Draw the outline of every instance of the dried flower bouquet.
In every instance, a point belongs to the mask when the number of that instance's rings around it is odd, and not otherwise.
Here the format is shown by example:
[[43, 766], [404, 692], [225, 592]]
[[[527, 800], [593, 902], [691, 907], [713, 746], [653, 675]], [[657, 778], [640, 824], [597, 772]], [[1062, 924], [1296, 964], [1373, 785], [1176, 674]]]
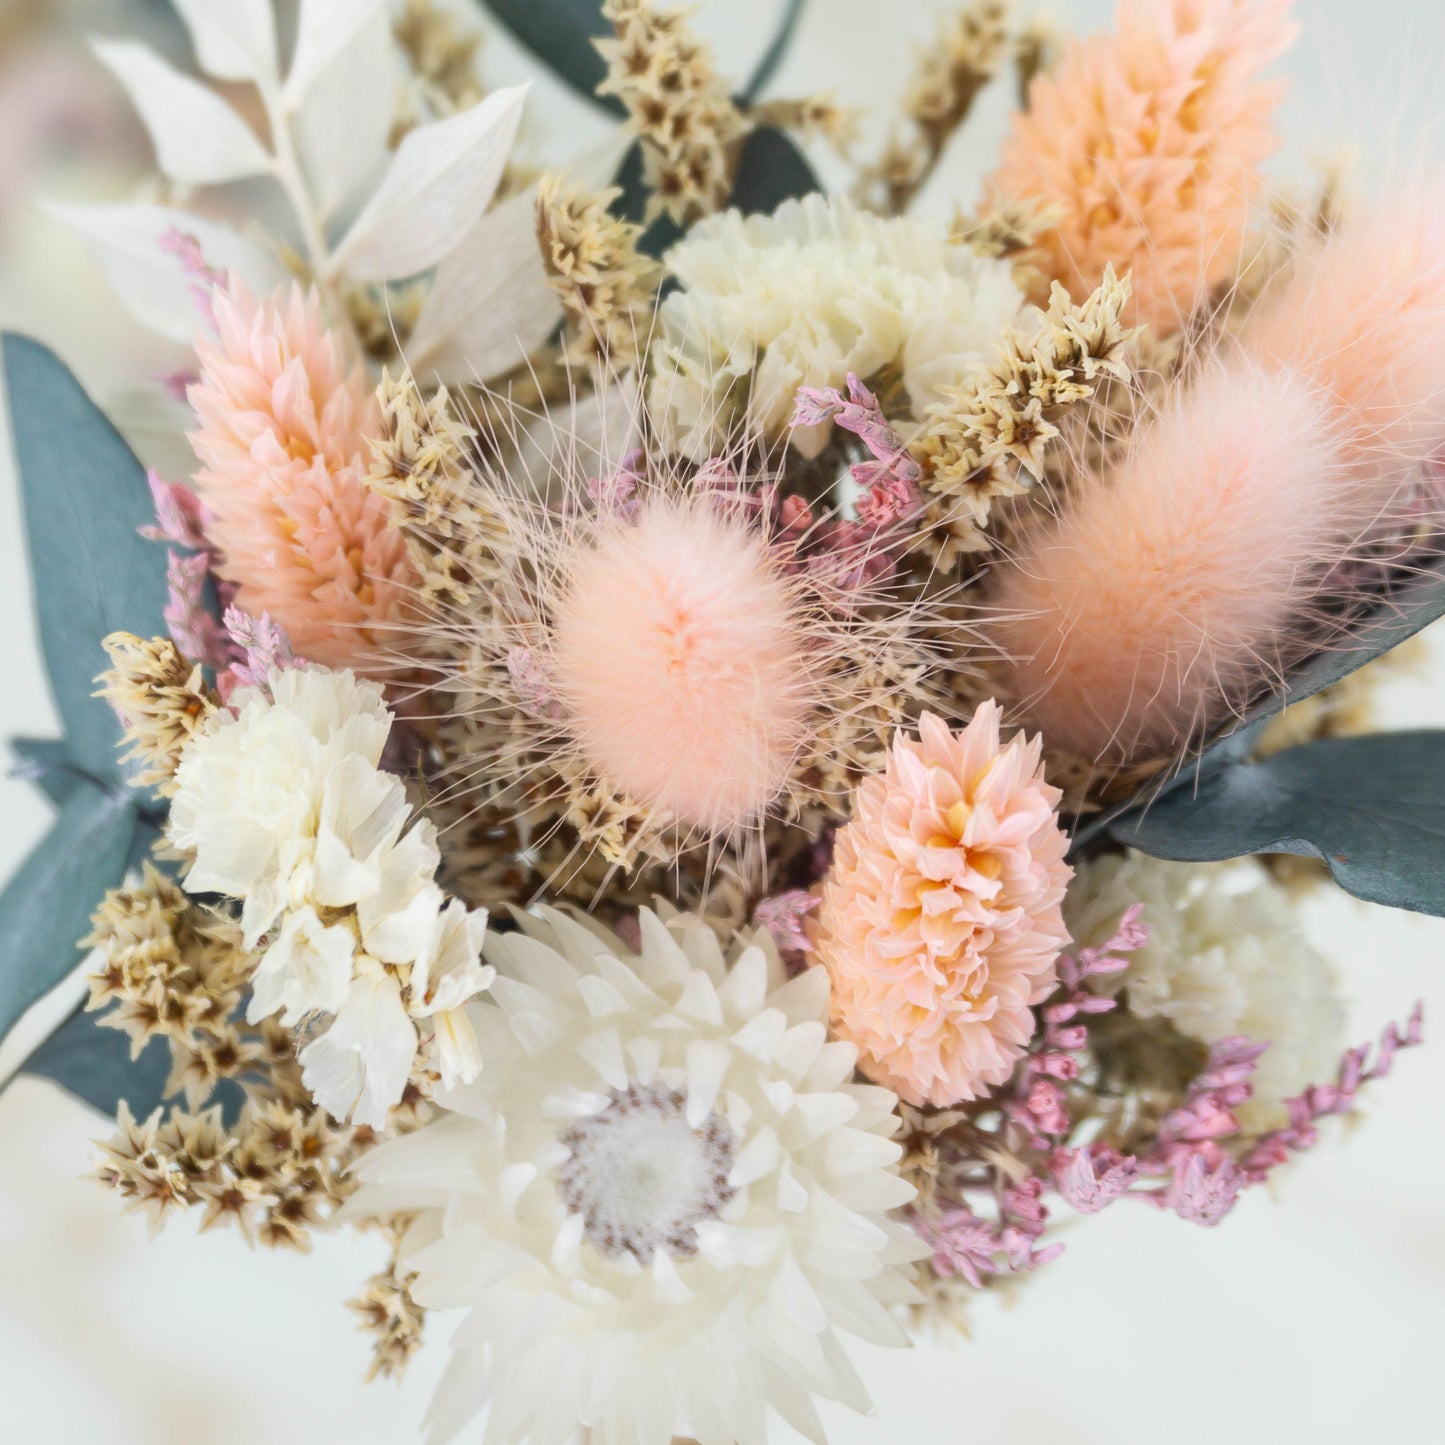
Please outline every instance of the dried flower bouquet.
[[[1431, 176], [1391, 195], [1271, 201], [1260, 175], [1282, 89], [1268, 71], [1295, 34], [1288, 0], [1122, 0], [1110, 34], [1059, 40], [991, 0], [945, 13], [882, 151], [860, 160], [856, 118], [827, 96], [764, 96], [803, 7], [793, 0], [755, 76], [735, 86], [680, 12], [637, 0], [489, 0], [480, 8], [616, 117], [616, 143], [539, 175], [512, 156], [527, 90], [485, 88], [473, 65], [478, 36], [429, 0], [302, 0], [283, 66], [272, 0], [173, 0], [194, 46], [194, 74], [123, 38], [95, 44], [149, 128], [170, 203], [62, 209], [138, 319], [186, 347], [183, 369], [153, 385], [194, 457], [185, 477], [152, 471], [45, 347], [7, 336], [4, 358], [45, 652], [66, 737], [13, 746], [58, 811], [53, 831], [1, 899], [0, 1034], [84, 959], [91, 995], [25, 1062], [116, 1118], [95, 1175], [156, 1228], [183, 1211], [299, 1251], [322, 1229], [377, 1230], [390, 1260], [353, 1301], [383, 1376], [405, 1368], [431, 1311], [461, 1312], [428, 1437], [546, 1445], [762, 1442], [771, 1414], [821, 1442], [815, 1398], [868, 1404], [838, 1336], [897, 1343], [1059, 1252], [1055, 1223], [1134, 1200], [1213, 1227], [1420, 1039], [1420, 1014], [1349, 1050], [1333, 970], [1298, 927], [1304, 890], [1334, 884], [1371, 901], [1445, 914], [1443, 735], [1375, 730], [1368, 702], [1386, 657], [1443, 611], [1440, 464], [1445, 452], [1445, 189]], [[942, 222], [912, 206], [982, 89], [1013, 74], [1021, 105], [978, 206]], [[270, 185], [283, 211], [233, 226], [187, 198], [238, 178]], [[821, 193], [806, 155], [823, 143], [854, 159], [852, 190]]]

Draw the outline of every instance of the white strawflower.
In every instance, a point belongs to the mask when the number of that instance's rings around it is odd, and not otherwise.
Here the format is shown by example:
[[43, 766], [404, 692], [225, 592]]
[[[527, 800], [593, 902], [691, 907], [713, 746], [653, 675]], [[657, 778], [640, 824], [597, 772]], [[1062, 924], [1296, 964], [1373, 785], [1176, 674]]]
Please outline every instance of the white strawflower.
[[[959, 384], [975, 362], [986, 359], [1024, 302], [1006, 262], [981, 257], [965, 245], [951, 243], [944, 223], [920, 218], [883, 218], [855, 208], [844, 198], [815, 195], [784, 202], [774, 214], [744, 217], [734, 210], [703, 220], [663, 258], [682, 284], [661, 305], [650, 402], [653, 416], [672, 444], [695, 458], [719, 454], [740, 425], [748, 436], [770, 441], [786, 433], [798, 386], [842, 386], [850, 372], [864, 379], [890, 364], [900, 371], [916, 419], [941, 387]], [[793, 444], [814, 456], [828, 440], [830, 424], [792, 431]]]
[[492, 971], [479, 960], [487, 914], [446, 898], [434, 880], [440, 859], [434, 826], [423, 819], [405, 830], [411, 812], [401, 782], [379, 766], [392, 721], [379, 687], [346, 671], [309, 668], [272, 671], [265, 689], [241, 690], [231, 699], [236, 713], [218, 712], [185, 748], [178, 769], [170, 825], [171, 842], [193, 855], [184, 883], [191, 892], [217, 892], [241, 900], [244, 944], [253, 949], [269, 938], [252, 980], [247, 1016], [252, 1023], [279, 1011], [286, 1026], [305, 1026], [320, 1015], [336, 1016], [300, 1053], [304, 1082], [318, 1103], [336, 1117], [382, 1129], [390, 1108], [401, 1099], [420, 1050], [429, 1053], [447, 1085], [473, 1079], [481, 1066], [480, 1047], [462, 1005], [489, 986]]
[[1265, 1130], [1288, 1122], [1282, 1102], [1310, 1085], [1333, 1080], [1344, 1045], [1344, 1012], [1331, 966], [1300, 933], [1289, 898], [1254, 858], [1207, 865], [1170, 862], [1133, 852], [1106, 856], [1081, 866], [1066, 898], [1065, 919], [1076, 942], [1087, 947], [1107, 940], [1126, 907], [1141, 902], [1149, 941], [1130, 956], [1129, 969], [1109, 979], [1123, 989], [1128, 1009], [1138, 1017], [1165, 1017], [1177, 1030], [1208, 1045], [1235, 1034], [1271, 1044], [1255, 1068], [1253, 1097], [1237, 1111], [1246, 1129]]
[[470, 1311], [451, 1338], [455, 1353], [428, 1414], [431, 1440], [447, 1441], [478, 1413], [488, 1414], [487, 1439], [565, 1445], [584, 1427], [611, 1445], [666, 1445], [677, 1435], [712, 1442], [762, 1442], [769, 1406], [812, 1440], [823, 1440], [813, 1395], [867, 1408], [867, 1398], [834, 1333], [838, 1329], [881, 1343], [904, 1343], [888, 1307], [916, 1297], [903, 1267], [926, 1252], [891, 1212], [914, 1195], [896, 1171], [894, 1095], [853, 1081], [854, 1048], [827, 1039], [828, 976], [816, 968], [788, 982], [765, 935], [735, 946], [729, 963], [711, 931], [694, 919], [642, 915], [640, 956], [594, 925], [550, 911], [520, 920], [525, 932], [489, 937], [485, 953], [498, 970], [492, 1000], [470, 1008], [488, 1062], [478, 1081], [442, 1096], [443, 1118], [366, 1156], [353, 1210], [365, 1215], [421, 1211], [404, 1249], [419, 1303]]

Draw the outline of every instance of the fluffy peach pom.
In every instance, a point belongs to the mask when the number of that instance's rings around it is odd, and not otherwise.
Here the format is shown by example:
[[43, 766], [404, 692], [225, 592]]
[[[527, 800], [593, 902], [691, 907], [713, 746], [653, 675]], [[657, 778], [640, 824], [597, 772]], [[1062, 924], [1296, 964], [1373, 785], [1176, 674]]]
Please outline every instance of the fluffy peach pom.
[[340, 339], [323, 327], [317, 296], [306, 297], [297, 285], [259, 302], [235, 279], [213, 297], [218, 336], [199, 342], [200, 379], [188, 393], [201, 425], [189, 438], [203, 466], [194, 479], [195, 489], [211, 513], [206, 535], [219, 551], [218, 574], [236, 587], [236, 603], [255, 616], [266, 612], [286, 630], [297, 653], [326, 665], [356, 667], [381, 651], [378, 630], [396, 616], [413, 578], [402, 535], [389, 527], [387, 503], [365, 487], [366, 438], [379, 424], [374, 401], [359, 369], [347, 376]]
[[1361, 531], [1369, 502], [1350, 487], [1332, 407], [1320, 391], [1291, 374], [1218, 364], [1143, 432], [1132, 455], [1111, 478], [1085, 480], [1064, 518], [1029, 539], [993, 598], [1002, 617], [995, 634], [1012, 659], [1012, 690], [1030, 724], [1042, 728], [1049, 745], [1086, 759], [1118, 762], [1176, 752], [1225, 709], [1240, 706], [1288, 660], [1292, 630], [1318, 588], [1323, 570]]
[[1072, 41], [1057, 67], [1032, 81], [1026, 111], [1018, 115], [988, 190], [994, 200], [1037, 204], [1058, 218], [1038, 239], [1034, 259], [1048, 280], [1058, 279], [1079, 299], [1097, 287], [1108, 263], [1133, 270], [1134, 318], [1168, 331], [1178, 326], [1209, 289], [1233, 277], [1243, 249], [1251, 202], [1260, 185], [1257, 167], [1277, 144], [1271, 121], [1282, 87], [1254, 79], [1292, 40], [1295, 28], [1286, 19], [1290, 0], [1119, 0], [1115, 33]]
[[859, 787], [854, 818], [839, 834], [819, 916], [816, 951], [831, 977], [835, 1032], [858, 1047], [860, 1069], [913, 1104], [947, 1105], [976, 1098], [1006, 1081], [1036, 1029], [1033, 1010], [1055, 987], [1057, 957], [1068, 940], [1060, 907], [1072, 870], [1063, 862], [1068, 843], [1055, 815], [1060, 793], [1042, 781], [1039, 739], [1014, 738], [1000, 747], [1000, 708], [988, 700], [956, 736], [932, 713], [922, 716], [919, 739], [896, 734], [885, 772]]
[[764, 539], [742, 521], [704, 503], [656, 498], [647, 503], [633, 524], [614, 520], [560, 561], [565, 584], [555, 608], [549, 670], [572, 738], [587, 761], [634, 800], [671, 814], [686, 827], [720, 835], [756, 822], [786, 782], [793, 756], [805, 739], [810, 697], [808, 631], [788, 581], [770, 557]]
[[1244, 327], [1240, 341], [1264, 365], [1283, 365], [1313, 379], [1340, 407], [1351, 432], [1350, 450], [1361, 463], [1382, 467], [1382, 506], [1387, 506], [1403, 472], [1425, 461], [1445, 438], [1445, 282], [1445, 195], [1438, 181], [1426, 181], [1383, 198], [1297, 260], [1288, 278], [1267, 296]]

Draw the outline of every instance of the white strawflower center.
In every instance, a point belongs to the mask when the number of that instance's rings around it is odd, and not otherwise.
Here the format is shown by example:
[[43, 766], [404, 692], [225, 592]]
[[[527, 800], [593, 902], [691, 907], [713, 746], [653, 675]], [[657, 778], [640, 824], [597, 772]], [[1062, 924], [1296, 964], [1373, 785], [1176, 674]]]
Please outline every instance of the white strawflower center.
[[584, 1216], [586, 1236], [600, 1252], [613, 1257], [629, 1252], [646, 1264], [660, 1248], [673, 1256], [697, 1253], [696, 1225], [717, 1215], [734, 1192], [728, 1181], [734, 1155], [734, 1134], [725, 1119], [712, 1112], [695, 1129], [686, 1121], [686, 1093], [660, 1084], [634, 1085], [612, 1093], [610, 1104], [598, 1114], [571, 1124], [559, 1137], [571, 1154], [559, 1170], [559, 1186], [570, 1211]]

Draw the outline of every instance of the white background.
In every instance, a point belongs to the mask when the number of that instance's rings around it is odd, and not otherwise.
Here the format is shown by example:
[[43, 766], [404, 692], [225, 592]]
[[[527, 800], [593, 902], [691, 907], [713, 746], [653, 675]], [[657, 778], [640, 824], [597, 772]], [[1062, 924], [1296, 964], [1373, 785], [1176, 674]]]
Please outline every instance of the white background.
[[[879, 1408], [871, 1420], [826, 1411], [834, 1441], [942, 1445], [970, 1441], [1113, 1445], [1126, 1437], [1172, 1445], [1341, 1445], [1361, 1439], [1443, 1439], [1437, 1374], [1445, 1335], [1445, 1044], [1404, 1057], [1394, 1078], [1368, 1096], [1361, 1128], [1336, 1130], [1269, 1195], [1248, 1198], [1220, 1230], [1206, 1231], [1126, 1204], [1072, 1232], [1064, 1258], [1027, 1282], [1011, 1306], [991, 1296], [974, 1310], [973, 1335], [900, 1353], [856, 1351]], [[360, 1385], [367, 1345], [340, 1304], [378, 1264], [374, 1241], [323, 1240], [309, 1258], [250, 1252], [229, 1232], [199, 1237], [182, 1221], [155, 1241], [82, 1174], [101, 1121], [45, 1083], [25, 1079], [0, 1096], [0, 1441], [40, 1445], [251, 1445], [410, 1443], [445, 1354], [446, 1321], [435, 1319], [429, 1344], [402, 1388]], [[1288, 178], [1356, 141], [1364, 189], [1439, 153], [1433, 91], [1445, 54], [1445, 20], [1432, 0], [1300, 0], [1307, 34], [1283, 66], [1293, 81], [1275, 175]], [[74, 249], [38, 216], [9, 217], [0, 236], [0, 322], [43, 334], [100, 390], [161, 365], [154, 349], [138, 364], [138, 339]], [[1309, 928], [1340, 966], [1351, 1000], [1352, 1035], [1364, 1040], [1423, 994], [1445, 1020], [1445, 923], [1379, 911], [1334, 895], [1309, 908]], [[814, 0], [791, 58], [772, 88], [778, 95], [831, 86], [846, 103], [886, 105], [901, 84], [911, 43], [928, 39], [932, 6], [892, 0]], [[0, 468], [0, 679], [0, 735], [48, 735], [55, 725], [35, 649], [14, 485], [6, 453]], [[776, 0], [706, 0], [699, 23], [735, 75], [761, 50]], [[957, 142], [920, 208], [947, 216], [987, 166], [1001, 126], [1002, 97]], [[591, 112], [539, 83], [532, 101], [529, 141], [538, 155], [563, 155], [602, 130]], [[1435, 638], [1430, 669], [1389, 692], [1390, 725], [1445, 724], [1445, 638]], [[48, 812], [23, 783], [0, 782], [0, 876], [14, 867], [45, 828]], [[500, 83], [534, 68], [500, 37], [485, 48], [487, 77]], [[1110, 6], [1079, 0], [1054, 12], [1078, 30], [1102, 25]], [[91, 3], [103, 30], [125, 30], [134, 12], [120, 3]], [[105, 181], [74, 168], [54, 185], [96, 196]]]

